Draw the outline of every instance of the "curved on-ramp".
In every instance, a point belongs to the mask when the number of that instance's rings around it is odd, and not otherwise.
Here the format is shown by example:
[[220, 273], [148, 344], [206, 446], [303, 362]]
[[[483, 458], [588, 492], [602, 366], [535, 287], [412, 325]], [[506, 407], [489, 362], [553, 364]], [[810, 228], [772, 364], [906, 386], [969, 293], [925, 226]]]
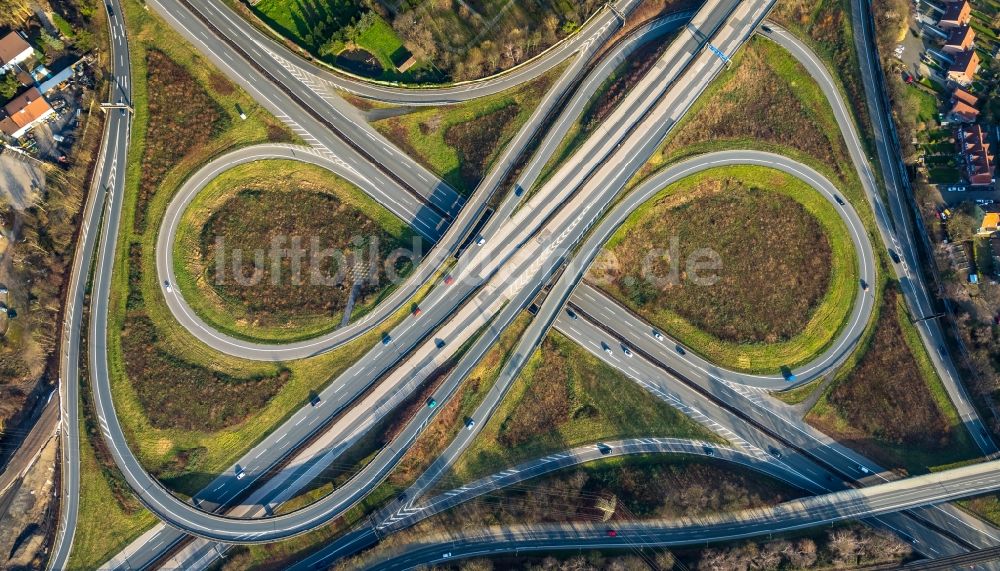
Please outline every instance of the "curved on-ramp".
[[[390, 295], [364, 316], [353, 322], [329, 332], [296, 342], [257, 342], [238, 338], [220, 331], [196, 314], [176, 286], [171, 293], [164, 292], [167, 305], [177, 322], [202, 343], [220, 352], [245, 359], [276, 361], [308, 357], [339, 347], [376, 327], [403, 306], [435, 273], [452, 248], [459, 245], [458, 239], [466, 232], [460, 227], [472, 224], [477, 217], [470, 211], [464, 210], [439, 244], [434, 247], [414, 270]], [[218, 157], [200, 169], [185, 181], [168, 206], [161, 224], [156, 246], [156, 264], [159, 284], [165, 281], [176, 284], [172, 263], [174, 242], [178, 225], [184, 210], [199, 192], [221, 173], [238, 165], [258, 160], [285, 159], [305, 161], [331, 171], [363, 189], [367, 189], [371, 183], [346, 163], [308, 147], [281, 143], [266, 143], [238, 149]], [[667, 14], [640, 27], [617, 43], [588, 75], [579, 92], [574, 95], [549, 134], [545, 138], [545, 158], [554, 151], [573, 122], [589, 101], [588, 92], [600, 86], [627, 57], [641, 46], [674, 30], [691, 17], [692, 11], [682, 11]], [[518, 182], [526, 187], [525, 176], [534, 181], [546, 160], [532, 157]], [[497, 211], [507, 212], [509, 208]]]
[[[560, 280], [567, 282], [556, 289], [575, 287], [606, 243], [639, 205], [655, 197], [662, 189], [691, 175], [717, 167], [748, 165], [777, 169], [797, 178], [815, 190], [835, 208], [849, 232], [857, 259], [859, 277], [870, 284], [876, 284], [877, 266], [873, 249], [864, 226], [852, 205], [839, 203], [836, 198], [841, 195], [831, 181], [810, 167], [792, 159], [771, 152], [742, 150], [731, 150], [712, 153], [695, 157], [660, 170], [623, 198], [601, 222], [588, 238]], [[846, 324], [821, 355], [794, 371], [797, 383], [806, 382], [828, 372], [847, 358], [861, 337], [875, 305], [874, 295], [861, 289], [860, 284]], [[718, 379], [769, 389], [787, 388], [790, 383], [781, 375], [762, 375], [737, 372], [719, 368], [691, 351], [683, 355], [673, 354], [675, 361]]]
[[639, 547], [660, 547], [687, 546], [743, 539], [798, 530], [841, 521], [866, 518], [983, 493], [1000, 488], [999, 460], [862, 488], [842, 491], [790, 501], [771, 507], [739, 512], [662, 520], [615, 522], [616, 535], [611, 537], [606, 532], [610, 525], [601, 523], [529, 524], [466, 530], [451, 534], [443, 534], [426, 543], [402, 547], [387, 560], [377, 562], [377, 568], [384, 570], [411, 569], [419, 566], [478, 556], [493, 556], [511, 552], [564, 550], [569, 549], [629, 549]]
[[[98, 362], [94, 368], [98, 382], [95, 388], [95, 405], [98, 416], [106, 422], [104, 430], [112, 455], [130, 486], [144, 504], [165, 523], [197, 536], [229, 543], [250, 543], [275, 541], [306, 532], [333, 519], [354, 505], [381, 481], [398, 461], [404, 449], [391, 445], [381, 453], [356, 477], [321, 500], [289, 514], [262, 519], [239, 519], [205, 512], [175, 497], [145, 470], [129, 448], [123, 429], [115, 413], [111, 396], [106, 353], [99, 350], [102, 343], [95, 343]], [[783, 170], [799, 178], [832, 201], [836, 189], [830, 182], [808, 167], [777, 155], [752, 151], [725, 151], [692, 158], [667, 168], [625, 197], [602, 222], [590, 237], [578, 258], [580, 275], [599, 250], [610, 235], [633, 210], [670, 183], [700, 171], [724, 165], [762, 164]], [[849, 228], [855, 228], [855, 245], [862, 261], [861, 275], [874, 281], [874, 270], [871, 249], [855, 212], [847, 204], [839, 208]], [[865, 296], [856, 304], [853, 322], [863, 324], [872, 308], [871, 296]], [[823, 362], [832, 362], [841, 356], [835, 351], [824, 357]], [[93, 327], [106, 326], [106, 319], [94, 319]], [[107, 330], [96, 329], [93, 337], [100, 339]]]
[[[309, 339], [287, 343], [266, 343], [244, 340], [221, 332], [201, 318], [186, 301], [179, 287], [172, 287], [170, 292], [162, 288], [167, 305], [177, 322], [202, 343], [211, 348], [230, 355], [248, 359], [270, 361], [289, 360], [312, 356], [335, 348], [365, 333], [401, 308], [422, 285], [434, 275], [438, 265], [436, 258], [419, 263], [407, 279], [370, 312], [348, 325]], [[183, 213], [196, 196], [222, 172], [243, 164], [266, 160], [295, 160], [325, 168], [362, 189], [371, 183], [344, 162], [320, 153], [310, 147], [288, 144], [270, 143], [241, 148], [218, 157], [200, 169], [186, 181], [168, 205], [157, 237], [156, 250], [156, 263], [158, 283], [177, 284], [173, 266], [175, 239]]]

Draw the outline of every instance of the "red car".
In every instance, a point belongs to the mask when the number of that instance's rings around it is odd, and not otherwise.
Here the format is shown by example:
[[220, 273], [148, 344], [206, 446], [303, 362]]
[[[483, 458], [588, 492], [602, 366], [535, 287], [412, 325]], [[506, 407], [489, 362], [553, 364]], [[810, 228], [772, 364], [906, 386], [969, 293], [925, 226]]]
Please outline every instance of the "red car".
[[448, 274], [444, 279], [444, 284], [446, 285], [450, 285], [454, 283], [454, 279], [452, 275]]
[[418, 306], [415, 306], [412, 311], [412, 316], [417, 316], [421, 315], [422, 311]]
[[607, 536], [610, 537], [617, 537], [617, 533], [616, 530], [612, 529], [608, 529], [610, 530], [607, 530]]

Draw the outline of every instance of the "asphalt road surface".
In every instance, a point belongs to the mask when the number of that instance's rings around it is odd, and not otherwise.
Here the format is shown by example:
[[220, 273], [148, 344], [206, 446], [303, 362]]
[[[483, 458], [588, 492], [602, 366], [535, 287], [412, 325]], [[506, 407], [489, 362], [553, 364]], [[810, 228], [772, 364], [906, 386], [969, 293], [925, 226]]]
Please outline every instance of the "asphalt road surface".
[[457, 532], [438, 543], [408, 546], [387, 561], [380, 562], [377, 568], [385, 570], [407, 569], [464, 558], [519, 552], [585, 549], [651, 547], [675, 547], [738, 540], [791, 531], [848, 520], [862, 519], [923, 505], [943, 502], [1000, 489], [1000, 462], [994, 461], [939, 473], [914, 477], [857, 490], [848, 490], [784, 503], [774, 507], [742, 512], [676, 520], [614, 523], [615, 537], [608, 536], [608, 524], [524, 525]]
[[[462, 277], [463, 295], [441, 294], [443, 287], [436, 287], [425, 310], [428, 324], [444, 323], [455, 336], [481, 329], [508, 298], [513, 306], [528, 301], [563, 259], [556, 248], [579, 239], [615, 193], [606, 190], [620, 188], [688, 107], [700, 89], [675, 89], [677, 83], [703, 87], [722, 68], [722, 60], [701, 50], [704, 38], [693, 32], [662, 60], [673, 65], [658, 65], [637, 87], [617, 112], [583, 148], [540, 191], [539, 199], [522, 207], [509, 222], [490, 229], [491, 247], [473, 253]], [[301, 74], [301, 69], [254, 37], [256, 30], [236, 29], [226, 33], [226, 42], [215, 35], [205, 21], [216, 8], [209, 4], [198, 7], [200, 19], [180, 5], [165, 16], [245, 86], [313, 145], [316, 153], [334, 162], [343, 158], [341, 166], [364, 182], [387, 189], [383, 201], [404, 197], [425, 201], [427, 209], [438, 214], [440, 222], [426, 229], [442, 234], [447, 220], [459, 215], [463, 202], [437, 181], [427, 179], [419, 169], [409, 169], [412, 162], [371, 134], [369, 127], [353, 120], [347, 105]], [[96, 376], [95, 401], [100, 413], [101, 427], [127, 480], [155, 513], [174, 510], [167, 519], [187, 531], [225, 541], [246, 542], [271, 540], [299, 533], [354, 503], [380, 481], [385, 468], [392, 466], [404, 450], [396, 448], [376, 459], [371, 475], [359, 478], [336, 498], [329, 498], [296, 513], [261, 521], [227, 518], [203, 512], [173, 498], [143, 471], [130, 455], [114, 413], [107, 382], [105, 340], [108, 282], [113, 261], [122, 192], [115, 192], [124, 178], [116, 176], [118, 163], [124, 164], [124, 147], [105, 151], [101, 178], [109, 189], [92, 306], [91, 367]], [[409, 319], [393, 337], [394, 347], [376, 347], [351, 369], [355, 380], [343, 394], [359, 395], [413, 349], [419, 350], [405, 362], [405, 374], [428, 371], [437, 361], [427, 339], [430, 329]], [[294, 427], [309, 421], [298, 433], [281, 429], [261, 445], [289, 452], [315, 432], [308, 426], [345, 409], [354, 399], [326, 394], [320, 402], [332, 412], [323, 413], [307, 408], [293, 415]], [[745, 14], [724, 26], [707, 25], [694, 20], [723, 52], [731, 54], [743, 42], [760, 18], [746, 9]], [[128, 114], [113, 110], [111, 115], [121, 117], [117, 131], [109, 120], [106, 148], [112, 148], [111, 141], [128, 141]], [[474, 294], [481, 305], [459, 320], [446, 321], [457, 304]], [[127, 101], [127, 51], [112, 58], [121, 77], [122, 99]], [[821, 359], [836, 362], [856, 339], [857, 327], [850, 326], [843, 345]], [[551, 310], [524, 342], [523, 348], [533, 347], [557, 312]], [[316, 117], [317, 113], [338, 114], [336, 133]], [[543, 219], [554, 232], [536, 243], [527, 241], [540, 230]], [[364, 411], [390, 410], [384, 398]], [[253, 66], [241, 59], [248, 54], [262, 55]], [[366, 142], [359, 148], [344, 141], [355, 137]], [[612, 29], [609, 22], [594, 29], [605, 35]], [[112, 34], [112, 42], [123, 46], [124, 34]], [[864, 295], [856, 305], [859, 320], [865, 305]], [[410, 215], [421, 220], [421, 208], [417, 205]], [[221, 476], [221, 481], [236, 481], [235, 473]], [[522, 361], [505, 370], [508, 375], [518, 370]], [[262, 469], [247, 472], [253, 480], [262, 473]], [[499, 322], [506, 323], [510, 312], [500, 313]], [[460, 451], [464, 443], [457, 441], [450, 453]], [[510, 275], [527, 276], [510, 283]], [[445, 466], [455, 455], [441, 458]], [[252, 358], [264, 358], [259, 353], [251, 350]], [[162, 0], [161, 10], [173, 0]], [[419, 429], [406, 436], [414, 439]], [[863, 261], [865, 246], [859, 245]], [[475, 293], [486, 282], [487, 289]]]
[[[103, 140], [93, 185], [90, 189], [85, 207], [68, 285], [61, 343], [59, 396], [60, 402], [61, 468], [61, 493], [58, 529], [48, 565], [49, 569], [64, 569], [68, 563], [77, 524], [80, 492], [79, 393], [80, 375], [79, 368], [82, 321], [91, 261], [96, 247], [102, 214], [111, 203], [120, 206], [124, 189], [126, 157], [130, 136], [131, 112], [124, 108], [112, 108], [107, 110]], [[126, 31], [121, 9], [117, 0], [106, 0], [109, 25], [110, 57], [110, 75], [113, 85], [110, 91], [110, 103], [131, 105], [131, 86], [130, 65]], [[105, 223], [103, 236], [106, 240], [108, 229]]]

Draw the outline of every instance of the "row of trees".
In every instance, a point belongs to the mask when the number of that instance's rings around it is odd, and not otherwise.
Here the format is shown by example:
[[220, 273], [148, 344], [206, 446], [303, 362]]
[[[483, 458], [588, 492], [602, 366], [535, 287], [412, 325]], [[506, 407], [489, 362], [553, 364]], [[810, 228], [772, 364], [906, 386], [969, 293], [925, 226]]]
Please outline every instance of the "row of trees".
[[417, 59], [429, 62], [444, 74], [457, 81], [479, 78], [507, 69], [537, 54], [577, 28], [601, 3], [594, 0], [584, 0], [573, 4], [567, 12], [560, 12], [565, 6], [558, 7], [551, 5], [515, 6], [500, 17], [480, 12], [486, 10], [458, 0], [437, 0], [401, 10], [392, 17], [392, 26]]

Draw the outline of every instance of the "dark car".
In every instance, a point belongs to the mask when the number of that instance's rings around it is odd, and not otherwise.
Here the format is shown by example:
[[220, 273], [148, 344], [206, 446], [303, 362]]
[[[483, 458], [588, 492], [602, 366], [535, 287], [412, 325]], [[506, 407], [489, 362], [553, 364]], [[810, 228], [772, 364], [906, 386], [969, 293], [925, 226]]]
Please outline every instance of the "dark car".
[[437, 337], [434, 341], [437, 348], [440, 349], [444, 347], [445, 347], [446, 343], [443, 339]]
[[617, 537], [617, 531], [613, 529], [608, 529], [606, 533], [608, 537]]
[[567, 314], [570, 318], [575, 320], [578, 319], [578, 315], [571, 309], [567, 307], [566, 312]]
[[889, 255], [893, 263], [900, 263], [901, 259], [899, 255], [896, 250], [892, 249], [889, 250]]
[[686, 351], [682, 346], [678, 344], [675, 348], [677, 353], [681, 355], [685, 355]]
[[611, 453], [612, 452], [612, 448], [606, 444], [602, 443], [600, 443], [596, 446], [602, 455], [606, 455]]
[[769, 26], [765, 25], [761, 25], [761, 30], [766, 33], [771, 33], [774, 31]]
[[780, 459], [782, 456], [781, 452], [777, 448], [773, 446], [769, 446], [768, 449], [769, 453], [775, 458]]
[[384, 333], [382, 334], [382, 338], [381, 340], [383, 345], [387, 345], [391, 343], [392, 339], [392, 338], [388, 333]]
[[845, 203], [843, 199], [838, 195], [834, 195], [834, 198], [837, 203], [842, 206], [846, 204]]
[[704, 446], [703, 451], [709, 456], [715, 456], [715, 449], [709, 446]]

